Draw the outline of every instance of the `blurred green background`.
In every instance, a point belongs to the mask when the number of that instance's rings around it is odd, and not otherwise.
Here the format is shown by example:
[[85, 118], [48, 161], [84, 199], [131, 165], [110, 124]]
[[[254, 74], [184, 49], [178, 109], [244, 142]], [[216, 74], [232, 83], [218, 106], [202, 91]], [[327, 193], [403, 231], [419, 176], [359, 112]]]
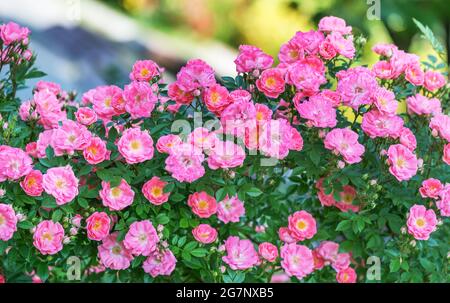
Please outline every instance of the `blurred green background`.
[[[280, 45], [286, 41], [298, 30], [306, 31], [317, 26], [318, 21], [324, 16], [333, 15], [343, 18], [354, 28], [355, 35], [363, 34], [369, 38], [367, 48], [380, 41], [395, 43], [402, 49], [417, 53], [423, 56], [430, 52], [430, 46], [419, 37], [418, 30], [412, 19], [414, 17], [430, 27], [444, 46], [448, 49], [450, 33], [450, 0], [282, 0], [100, 0], [134, 17], [142, 23], [174, 35], [196, 39], [216, 39], [234, 47], [244, 43], [257, 45], [270, 54], [276, 55]], [[380, 20], [369, 20], [366, 13], [378, 3]], [[376, 59], [366, 51], [365, 63], [371, 63]]]

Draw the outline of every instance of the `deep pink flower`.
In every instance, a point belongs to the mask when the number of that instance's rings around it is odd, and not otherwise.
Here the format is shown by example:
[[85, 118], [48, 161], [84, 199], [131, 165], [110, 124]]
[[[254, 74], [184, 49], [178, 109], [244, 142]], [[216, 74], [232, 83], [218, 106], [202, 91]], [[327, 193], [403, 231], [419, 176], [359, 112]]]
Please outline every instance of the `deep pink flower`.
[[111, 188], [110, 186], [110, 182], [102, 181], [102, 188], [99, 193], [101, 200], [102, 198], [103, 205], [110, 208], [110, 210], [119, 211], [127, 207], [133, 203], [135, 193], [127, 182], [123, 178], [119, 185], [115, 187]]
[[225, 247], [227, 255], [223, 256], [222, 260], [229, 265], [231, 269], [236, 270], [243, 270], [251, 268], [260, 263], [258, 255], [251, 241], [246, 239], [242, 240], [235, 236], [230, 236], [225, 242]]
[[269, 262], [275, 262], [278, 256], [278, 248], [274, 245], [272, 243], [266, 242], [262, 242], [264, 243], [259, 244], [258, 248], [258, 252], [261, 257]]
[[241, 216], [245, 215], [245, 210], [244, 203], [239, 200], [237, 196], [230, 197], [229, 199], [228, 194], [223, 200], [218, 203], [217, 211], [217, 215], [220, 220], [225, 223], [234, 222], [234, 223], [239, 222]]
[[318, 254], [326, 261], [331, 263], [332, 262], [333, 262], [337, 259], [339, 250], [339, 244], [335, 242], [331, 241], [322, 241], [317, 249]]
[[33, 237], [33, 245], [38, 249], [41, 254], [46, 255], [53, 255], [57, 253], [62, 250], [63, 246], [64, 230], [62, 226], [59, 222], [54, 223], [54, 222], [50, 220], [46, 220], [39, 223], [36, 227]]
[[7, 241], [11, 239], [16, 231], [17, 231], [17, 219], [16, 214], [12, 206], [8, 204], [6, 204], [0, 203], [0, 240], [5, 241]]
[[201, 218], [208, 218], [217, 212], [217, 203], [215, 198], [209, 195], [205, 192], [196, 192], [188, 196], [188, 204], [191, 208], [194, 214], [195, 214]]
[[217, 238], [218, 234], [216, 229], [207, 224], [200, 224], [192, 230], [192, 233], [195, 239], [199, 242], [205, 244], [209, 244], [214, 242]]
[[228, 90], [224, 87], [218, 84], [214, 84], [205, 90], [202, 97], [205, 103], [208, 110], [217, 115], [220, 116], [221, 112], [230, 104], [230, 100]]
[[25, 176], [24, 180], [21, 181], [20, 184], [21, 187], [27, 195], [35, 197], [41, 196], [42, 193], [44, 189], [43, 188], [43, 177], [42, 173], [38, 170], [34, 170], [29, 173], [29, 174]]
[[338, 283], [356, 283], [357, 277], [356, 273], [354, 269], [350, 267], [347, 268], [342, 270], [341, 270], [336, 273], [336, 279]]
[[111, 228], [111, 220], [109, 216], [104, 212], [95, 212], [86, 219], [86, 223], [87, 235], [90, 240], [100, 241], [108, 236]]
[[131, 72], [129, 76], [131, 81], [144, 81], [148, 82], [149, 81], [153, 78], [157, 76], [160, 76], [161, 72], [161, 69], [154, 61], [150, 60], [139, 60], [134, 63], [134, 64]]
[[237, 57], [234, 62], [236, 65], [236, 72], [241, 73], [251, 72], [254, 70], [263, 70], [267, 69], [271, 67], [273, 63], [273, 58], [269, 55], [265, 53], [260, 49], [254, 46], [250, 45], [239, 45], [239, 53]]
[[104, 161], [109, 159], [111, 152], [107, 149], [106, 144], [101, 138], [97, 137], [92, 137], [90, 141], [88, 146], [83, 150], [83, 155], [85, 159], [89, 164], [93, 165], [98, 164]]
[[11, 22], [4, 24], [0, 25], [0, 37], [3, 42], [4, 45], [9, 45], [15, 42], [20, 42], [24, 44], [28, 44], [28, 35], [30, 34], [30, 30], [26, 27], [22, 27], [16, 23], [12, 22]]
[[160, 205], [168, 201], [170, 194], [169, 192], [167, 193], [164, 192], [164, 188], [168, 183], [162, 180], [159, 177], [155, 176], [145, 183], [144, 184], [142, 188], [142, 192], [146, 199], [155, 205]]
[[281, 69], [275, 68], [271, 68], [263, 71], [261, 74], [260, 78], [256, 81], [256, 85], [258, 89], [268, 97], [273, 98], [277, 98], [284, 91], [285, 87], [284, 73]]
[[441, 191], [444, 189], [444, 186], [439, 179], [430, 178], [424, 181], [423, 180], [422, 185], [419, 189], [420, 195], [424, 198], [429, 198], [438, 199]]
[[193, 59], [188, 61], [186, 65], [180, 69], [180, 70], [177, 74], [177, 83], [180, 88], [184, 91], [189, 92], [195, 90], [199, 88], [205, 88], [213, 85], [216, 83], [214, 75], [214, 70], [207, 63], [202, 60], [198, 59]]
[[122, 241], [118, 241], [117, 238], [120, 232], [114, 232], [103, 239], [102, 244], [98, 246], [98, 256], [102, 264], [107, 268], [114, 270], [123, 270], [129, 268], [132, 260], [133, 260], [133, 256], [129, 250], [125, 248]]
[[334, 16], [327, 16], [325, 17], [324, 17], [319, 21], [318, 28], [320, 31], [328, 33], [333, 32], [337, 32], [343, 35], [351, 34], [352, 30], [352, 26], [347, 26], [345, 20]]
[[132, 119], [145, 118], [150, 117], [152, 112], [155, 107], [158, 100], [157, 96], [153, 92], [151, 87], [149, 83], [143, 82], [133, 81], [133, 82], [125, 86], [123, 94], [125, 101], [125, 110], [130, 114]]
[[414, 176], [417, 172], [418, 166], [418, 162], [415, 154], [408, 149], [404, 146], [400, 144], [391, 145], [388, 150], [388, 161], [390, 166], [389, 170], [392, 175], [395, 176], [398, 181], [408, 180]]
[[420, 240], [428, 240], [431, 233], [436, 230], [437, 221], [435, 213], [432, 209], [426, 209], [425, 206], [416, 204], [411, 207], [409, 211], [409, 215], [407, 221], [408, 233], [414, 236], [415, 239]]
[[317, 233], [316, 222], [313, 216], [307, 212], [302, 210], [303, 211], [298, 211], [291, 215], [290, 215], [288, 219], [289, 223], [288, 227], [291, 235], [298, 241], [302, 241], [306, 239], [310, 239]]
[[151, 221], [147, 220], [138, 221], [131, 224], [123, 242], [125, 248], [129, 250], [133, 255], [139, 255], [148, 256], [156, 250], [156, 245], [159, 241], [159, 238], [155, 229]]

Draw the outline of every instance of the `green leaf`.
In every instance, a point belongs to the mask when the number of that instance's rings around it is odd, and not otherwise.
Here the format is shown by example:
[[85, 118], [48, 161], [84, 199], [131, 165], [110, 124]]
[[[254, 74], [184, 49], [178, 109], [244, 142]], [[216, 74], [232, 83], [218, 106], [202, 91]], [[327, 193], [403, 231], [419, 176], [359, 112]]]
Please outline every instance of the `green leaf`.
[[156, 218], [156, 222], [159, 224], [165, 225], [166, 224], [170, 221], [170, 218], [165, 214], [159, 214]]
[[259, 188], [253, 187], [251, 188], [250, 189], [246, 191], [246, 194], [252, 197], [256, 197], [260, 196], [263, 193]]
[[338, 225], [337, 224], [336, 231], [342, 231], [347, 230], [351, 228], [352, 222], [349, 220], [345, 220], [341, 221]]
[[29, 221], [22, 221], [18, 223], [17, 226], [22, 229], [30, 229], [34, 227], [34, 225]]
[[435, 266], [434, 263], [424, 258], [420, 258], [419, 261], [423, 268], [428, 272], [433, 272], [435, 270]]
[[208, 251], [206, 249], [202, 248], [195, 248], [197, 249], [193, 249], [190, 253], [195, 257], [203, 257], [207, 255], [208, 253]]
[[397, 272], [400, 268], [401, 264], [400, 263], [400, 259], [398, 258], [394, 258], [396, 259], [392, 259], [389, 266], [390, 268], [390, 272]]
[[55, 222], [59, 222], [61, 219], [63, 215], [63, 214], [62, 210], [58, 209], [54, 211], [52, 215], [52, 221]]

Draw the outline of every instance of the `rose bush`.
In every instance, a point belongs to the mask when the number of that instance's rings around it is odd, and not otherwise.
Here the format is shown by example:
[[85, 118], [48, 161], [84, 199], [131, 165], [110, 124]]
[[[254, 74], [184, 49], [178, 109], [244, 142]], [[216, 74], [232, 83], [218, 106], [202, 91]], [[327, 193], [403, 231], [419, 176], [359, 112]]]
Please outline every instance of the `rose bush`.
[[255, 46], [242, 45], [235, 61], [238, 76], [216, 79], [213, 69], [201, 59], [191, 60], [177, 73], [176, 81], [167, 85], [163, 80], [164, 69], [151, 60], [137, 61], [130, 73], [130, 83], [123, 88], [112, 85], [96, 87], [78, 97], [52, 82], [39, 81], [30, 94], [30, 100], [21, 102], [16, 96], [17, 89], [23, 88], [27, 79], [45, 75], [33, 67], [34, 58], [28, 46], [30, 30], [11, 22], [0, 26], [0, 71], [2, 75], [0, 95], [1, 128], [0, 151], [0, 281], [14, 282], [66, 281], [74, 268], [73, 257], [78, 258], [82, 281], [270, 282], [297, 281], [317, 282], [396, 281], [448, 281], [450, 190], [450, 143], [449, 88], [446, 78], [437, 71], [445, 66], [431, 55], [426, 63], [391, 44], [378, 44], [372, 49], [380, 58], [371, 68], [357, 64], [365, 39], [352, 36], [352, 28], [338, 17], [324, 17], [316, 30], [297, 33], [281, 47], [276, 66], [274, 59]]

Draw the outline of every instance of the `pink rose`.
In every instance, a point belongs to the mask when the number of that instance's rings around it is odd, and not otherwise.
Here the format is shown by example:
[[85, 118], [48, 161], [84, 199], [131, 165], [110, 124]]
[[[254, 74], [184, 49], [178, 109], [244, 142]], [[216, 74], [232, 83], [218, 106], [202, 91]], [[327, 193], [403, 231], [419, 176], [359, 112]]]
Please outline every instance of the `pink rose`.
[[428, 71], [425, 73], [424, 80], [424, 86], [427, 90], [432, 91], [434, 91], [442, 87], [446, 84], [446, 80], [444, 76], [440, 73], [435, 71]]
[[408, 109], [408, 113], [412, 114], [413, 113], [419, 115], [425, 115], [436, 114], [441, 113], [442, 109], [441, 108], [441, 102], [436, 98], [429, 99], [421, 94], [416, 94], [415, 96], [411, 96], [406, 99]]
[[274, 245], [272, 243], [266, 242], [262, 242], [258, 247], [258, 252], [260, 256], [269, 262], [273, 262], [277, 259], [278, 255], [278, 248]]
[[380, 112], [381, 113], [388, 115], [394, 115], [397, 113], [398, 105], [398, 101], [395, 100], [395, 94], [391, 91], [388, 90], [384, 88], [377, 88], [373, 93], [372, 98], [374, 99], [374, 103], [377, 108]]
[[424, 205], [418, 205], [416, 204], [411, 207], [409, 211], [409, 215], [407, 221], [408, 233], [412, 235], [415, 239], [420, 240], [428, 240], [431, 233], [436, 230], [437, 221], [435, 213], [432, 209], [427, 210]]
[[62, 250], [63, 246], [62, 242], [64, 238], [64, 229], [60, 223], [55, 223], [50, 220], [44, 220], [37, 225], [33, 237], [33, 245], [39, 250], [41, 254], [46, 255], [53, 255], [57, 253]]
[[420, 86], [423, 85], [425, 73], [421, 70], [420, 64], [414, 64], [409, 66], [408, 66], [405, 71], [405, 79], [409, 82], [416, 86]]
[[151, 80], [156, 76], [160, 76], [161, 72], [161, 69], [154, 61], [150, 60], [139, 60], [134, 63], [134, 64], [131, 72], [129, 76], [132, 81], [145, 81], [147, 82]]
[[422, 185], [419, 189], [420, 195], [424, 198], [431, 198], [435, 199], [439, 198], [440, 193], [444, 188], [443, 184], [438, 180], [433, 178], [429, 178], [429, 179], [422, 181]]
[[339, 253], [333, 261], [332, 260], [331, 266], [332, 266], [334, 270], [339, 271], [343, 270], [349, 267], [351, 262], [351, 254], [347, 253]]
[[78, 187], [79, 181], [76, 177], [70, 165], [62, 167], [54, 167], [47, 170], [43, 177], [43, 187], [46, 193], [53, 196], [55, 198], [58, 205], [63, 205], [72, 201], [78, 194]]
[[10, 240], [13, 236], [17, 229], [17, 219], [16, 214], [12, 206], [8, 204], [4, 204], [0, 203], [0, 240], [5, 241], [6, 241]]
[[319, 30], [326, 33], [337, 32], [343, 35], [351, 34], [352, 30], [352, 26], [347, 26], [345, 20], [337, 17], [331, 16], [327, 16], [322, 18], [319, 22], [318, 27]]
[[359, 144], [358, 139], [358, 134], [355, 132], [347, 128], [339, 129], [341, 128], [336, 128], [331, 131], [327, 134], [325, 138], [324, 143], [325, 148], [333, 151], [338, 154], [342, 155], [345, 161], [350, 164], [357, 163], [362, 160], [361, 156], [366, 151], [363, 145]]
[[217, 203], [215, 198], [202, 191], [203, 192], [197, 192], [190, 195], [188, 199], [188, 204], [191, 208], [194, 214], [195, 214], [201, 218], [208, 218], [217, 212]]
[[436, 205], [437, 207], [440, 211], [441, 216], [445, 217], [449, 217], [450, 215], [450, 185], [446, 185], [446, 186], [440, 193], [440, 200], [436, 202]]
[[364, 67], [355, 67], [340, 71], [337, 74], [338, 82], [336, 90], [340, 95], [342, 99], [343, 104], [351, 107], [357, 110], [359, 106], [365, 104], [369, 104], [371, 99], [370, 97], [374, 91], [378, 88], [378, 84], [374, 74], [368, 69]]
[[158, 177], [154, 176], [148, 181], [144, 184], [142, 188], [142, 192], [146, 199], [150, 201], [152, 204], [156, 205], [160, 205], [168, 201], [170, 194], [171, 193], [166, 193], [164, 192], [164, 188], [167, 184], [167, 182], [163, 181]]
[[416, 175], [418, 167], [418, 162], [415, 154], [411, 152], [408, 148], [400, 144], [396, 144], [390, 146], [388, 150], [388, 162], [390, 166], [389, 170], [391, 174], [395, 176], [398, 181], [402, 181], [411, 179], [412, 177]]
[[109, 234], [111, 227], [111, 220], [109, 216], [104, 212], [95, 212], [86, 219], [86, 223], [87, 235], [90, 240], [100, 241], [106, 238]]
[[234, 223], [239, 222], [241, 216], [245, 215], [245, 210], [243, 202], [239, 200], [237, 196], [230, 197], [229, 199], [228, 194], [222, 201], [218, 203], [217, 211], [217, 215], [220, 220], [225, 223], [234, 222]]
[[133, 256], [130, 251], [125, 248], [122, 242], [117, 240], [119, 232], [114, 232], [103, 239], [102, 244], [98, 246], [98, 256], [102, 264], [107, 268], [114, 270], [123, 270], [129, 268], [132, 260], [133, 260]]
[[258, 255], [251, 241], [249, 240], [242, 240], [235, 236], [230, 236], [225, 242], [225, 247], [227, 255], [223, 256], [222, 260], [229, 265], [232, 270], [243, 270], [251, 268], [260, 263]]
[[32, 171], [33, 167], [33, 162], [29, 155], [22, 150], [22, 149], [10, 147], [5, 145], [0, 145], [0, 183], [8, 179], [11, 180], [16, 180], [26, 175]]
[[256, 85], [259, 90], [265, 95], [270, 98], [277, 98], [285, 90], [285, 86], [284, 73], [281, 69], [275, 68], [271, 68], [263, 71], [261, 74], [260, 78], [256, 81]]
[[211, 151], [207, 160], [209, 168], [215, 170], [221, 168], [232, 168], [237, 167], [242, 165], [245, 159], [246, 155], [244, 150], [238, 145], [230, 141], [217, 141]]
[[218, 234], [216, 229], [207, 224], [200, 224], [192, 230], [192, 233], [195, 239], [199, 242], [205, 244], [209, 244], [214, 242], [217, 238]]
[[214, 84], [205, 90], [203, 94], [202, 98], [205, 103], [208, 110], [217, 115], [220, 116], [221, 112], [230, 104], [229, 94], [226, 88], [218, 84]]
[[159, 153], [166, 153], [168, 154], [171, 153], [172, 148], [174, 148], [182, 143], [181, 139], [178, 135], [170, 134], [169, 135], [165, 135], [160, 137], [157, 142], [156, 147]]
[[286, 244], [282, 246], [280, 255], [282, 259], [281, 264], [282, 267], [289, 276], [296, 276], [300, 280], [308, 275], [313, 272], [314, 268], [314, 259], [312, 253], [310, 249], [303, 245], [298, 245], [294, 243]]
[[258, 70], [258, 71], [267, 69], [271, 67], [273, 63], [273, 58], [269, 55], [265, 53], [260, 49], [254, 46], [248, 45], [239, 45], [239, 53], [237, 57], [234, 62], [236, 65], [236, 72], [241, 73], [251, 72], [254, 70]]
[[144, 271], [149, 274], [154, 278], [161, 275], [164, 276], [170, 276], [176, 266], [177, 261], [173, 253], [169, 250], [161, 251], [156, 250], [144, 261], [143, 266]]
[[338, 283], [356, 283], [357, 276], [355, 271], [353, 268], [349, 267], [348, 268], [338, 271], [336, 275], [336, 279]]
[[168, 96], [173, 100], [179, 104], [185, 105], [189, 105], [193, 100], [195, 97], [193, 93], [188, 91], [186, 91], [176, 82], [174, 82], [168, 85]]
[[152, 159], [154, 154], [153, 141], [148, 132], [149, 131], [142, 131], [138, 128], [131, 128], [124, 131], [121, 137], [117, 143], [118, 148], [119, 152], [125, 159], [128, 164], [133, 164], [140, 163]]
[[88, 145], [83, 151], [83, 155], [85, 159], [89, 164], [93, 165], [98, 164], [104, 161], [109, 159], [111, 152], [106, 148], [106, 144], [101, 138], [97, 137], [92, 137]]
[[442, 158], [445, 163], [449, 165], [450, 165], [450, 144], [446, 144], [444, 147], [443, 154], [443, 158]]
[[326, 261], [329, 262], [333, 262], [337, 259], [339, 250], [339, 244], [335, 242], [331, 241], [322, 241], [317, 249], [318, 254]]
[[416, 149], [417, 145], [417, 141], [415, 136], [411, 130], [405, 127], [402, 128], [400, 135], [400, 143], [412, 151], [413, 151]]
[[43, 177], [42, 173], [38, 170], [33, 170], [27, 175], [25, 177], [20, 183], [21, 188], [24, 190], [27, 195], [31, 196], [36, 197], [41, 195], [44, 189], [43, 188]]
[[174, 178], [180, 182], [187, 182], [191, 183], [200, 178], [205, 174], [205, 170], [201, 163], [204, 161], [204, 156], [201, 150], [190, 144], [183, 143], [179, 145], [170, 153], [165, 162], [166, 165], [165, 168], [172, 176]]
[[133, 82], [125, 86], [123, 94], [125, 101], [125, 110], [130, 114], [132, 119], [145, 118], [150, 117], [152, 112], [155, 107], [158, 100], [157, 96], [153, 92], [151, 87], [149, 83], [145, 82], [141, 82], [133, 81]]
[[292, 236], [298, 241], [302, 241], [306, 239], [311, 239], [317, 232], [316, 226], [316, 222], [312, 215], [307, 212], [302, 210], [303, 211], [298, 211], [291, 215], [290, 215], [288, 219], [289, 223], [288, 227], [290, 231]]
[[28, 45], [28, 35], [30, 34], [30, 30], [26, 27], [22, 27], [16, 23], [12, 22], [10, 22], [6, 24], [2, 24], [0, 27], [0, 37], [3, 42], [4, 45], [9, 45], [15, 42], [21, 42], [26, 45], [27, 43]]
[[79, 123], [85, 125], [90, 125], [96, 122], [97, 120], [97, 115], [93, 109], [86, 107], [80, 107], [75, 113], [76, 118]]
[[294, 101], [294, 104], [301, 117], [308, 120], [306, 123], [308, 126], [312, 126], [322, 128], [331, 128], [335, 127], [337, 123], [336, 116], [336, 111], [331, 102], [326, 98], [319, 94], [310, 97], [308, 101], [300, 102]]
[[404, 126], [403, 127], [404, 123], [402, 118], [396, 115], [388, 115], [377, 110], [374, 109], [364, 114], [362, 122], [361, 127], [366, 134], [373, 139], [374, 138], [380, 137], [387, 138], [385, 137], [397, 138], [400, 136]]
[[99, 193], [103, 203], [103, 205], [110, 208], [110, 210], [118, 211], [123, 209], [127, 207], [133, 203], [135, 193], [131, 188], [129, 184], [123, 179], [122, 179], [119, 185], [115, 187], [111, 188], [109, 182], [102, 181], [102, 188]]
[[134, 255], [138, 255], [149, 256], [156, 248], [157, 243], [159, 242], [159, 238], [155, 229], [151, 221], [147, 220], [138, 221], [131, 224], [129, 229], [126, 235], [123, 243], [126, 248]]
[[445, 139], [448, 142], [450, 142], [450, 116], [441, 114], [437, 114], [431, 118], [429, 126], [432, 130], [437, 132], [441, 138]]

